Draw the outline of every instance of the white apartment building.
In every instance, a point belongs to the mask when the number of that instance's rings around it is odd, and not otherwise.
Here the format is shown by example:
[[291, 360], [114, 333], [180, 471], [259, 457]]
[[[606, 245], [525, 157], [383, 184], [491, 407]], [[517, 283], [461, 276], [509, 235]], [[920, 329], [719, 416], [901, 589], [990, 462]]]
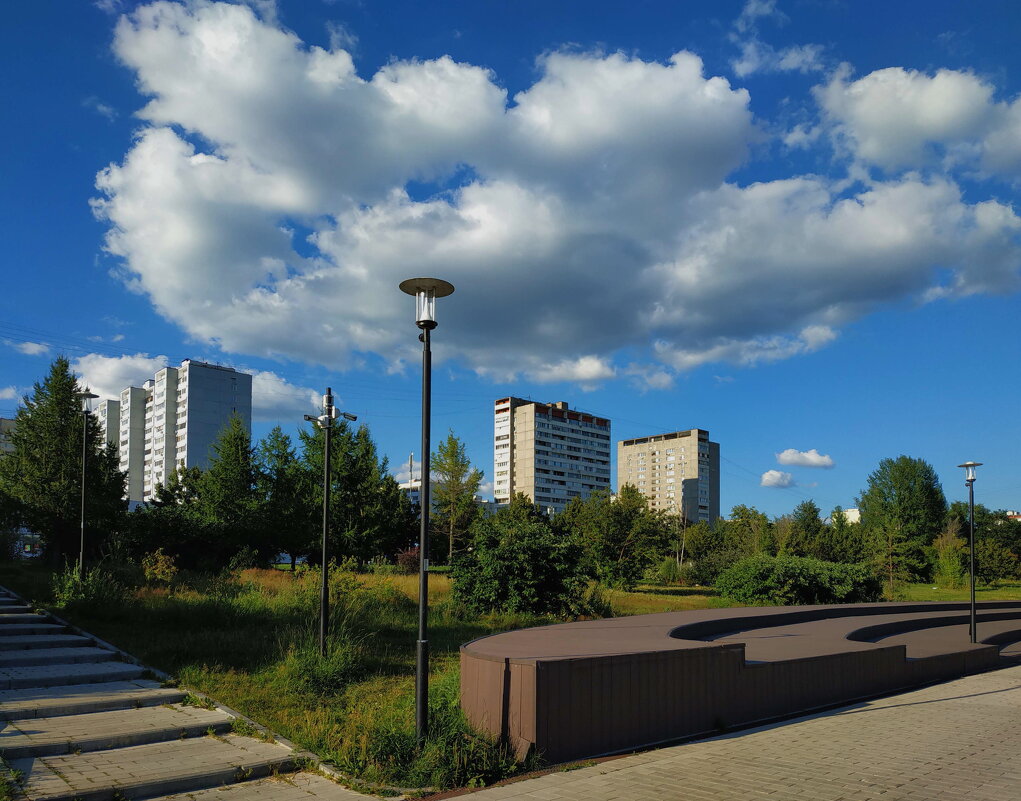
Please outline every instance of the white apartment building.
[[8, 432], [13, 432], [16, 427], [16, 419], [0, 418], [0, 456], [8, 453], [13, 452], [14, 448], [7, 439]]
[[566, 402], [545, 404], [508, 396], [494, 402], [494, 496], [497, 504], [508, 503], [514, 493], [525, 493], [536, 505], [559, 513], [574, 497], [587, 498], [595, 489], [610, 488], [610, 420], [570, 409]]
[[617, 492], [626, 484], [633, 485], [648, 498], [651, 508], [678, 514], [683, 513], [686, 519], [693, 522], [713, 522], [720, 517], [720, 460], [719, 443], [709, 442], [709, 432], [700, 428], [620, 441], [617, 445]]
[[120, 456], [120, 469], [128, 473], [128, 497], [130, 501], [147, 501], [178, 467], [208, 467], [211, 447], [232, 415], [237, 413], [249, 431], [251, 423], [252, 376], [230, 368], [185, 359], [179, 367], [165, 367], [140, 387], [130, 387], [123, 390], [118, 401], [120, 422], [118, 448]]
[[109, 446], [113, 448], [115, 452], [119, 452], [120, 408], [120, 400], [105, 399], [99, 402], [95, 413], [99, 426], [102, 439]]

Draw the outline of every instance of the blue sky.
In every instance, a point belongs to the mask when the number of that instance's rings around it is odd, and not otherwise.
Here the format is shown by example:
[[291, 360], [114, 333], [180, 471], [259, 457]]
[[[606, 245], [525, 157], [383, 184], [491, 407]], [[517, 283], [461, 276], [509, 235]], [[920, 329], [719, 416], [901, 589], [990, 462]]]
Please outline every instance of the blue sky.
[[458, 287], [439, 304], [434, 391], [434, 434], [453, 428], [491, 479], [492, 400], [509, 394], [568, 403], [612, 419], [614, 439], [702, 426], [722, 445], [722, 507], [745, 502], [777, 516], [811, 496], [824, 510], [851, 505], [880, 459], [905, 453], [932, 462], [950, 499], [965, 497], [958, 462], [981, 460], [977, 499], [997, 508], [1021, 508], [1018, 288], [1021, 265], [1021, 67], [1016, 44], [1021, 8], [1009, 2], [897, 2], [798, 0], [699, 3], [453, 2], [439, 4], [288, 0], [241, 3], [50, 2], [12, 5], [0, 33], [4, 76], [3, 290], [0, 294], [0, 416], [8, 416], [54, 355], [64, 352], [95, 388], [107, 394], [189, 356], [256, 372], [256, 436], [278, 422], [291, 431], [326, 385], [367, 424], [396, 469], [419, 444], [419, 371], [412, 302], [395, 288], [402, 278], [433, 273]]

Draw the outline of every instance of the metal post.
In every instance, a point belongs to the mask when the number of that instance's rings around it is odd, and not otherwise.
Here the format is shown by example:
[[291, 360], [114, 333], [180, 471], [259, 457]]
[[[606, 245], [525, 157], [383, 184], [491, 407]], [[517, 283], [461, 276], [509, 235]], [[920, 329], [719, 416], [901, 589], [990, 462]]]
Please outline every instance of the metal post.
[[80, 521], [80, 551], [78, 563], [78, 571], [80, 577], [83, 569], [85, 530], [86, 481], [87, 432], [88, 410], [82, 409], [83, 427], [83, 438], [81, 456], [81, 488]]
[[973, 644], [977, 642], [976, 588], [975, 563], [975, 536], [974, 513], [974, 493], [973, 489], [974, 479], [966, 480], [969, 492], [969, 531], [970, 555], [970, 640]]
[[333, 401], [332, 390], [328, 386], [324, 399], [324, 415], [322, 419], [322, 427], [324, 431], [324, 461], [323, 494], [321, 597], [319, 643], [320, 655], [325, 658], [327, 651], [327, 633], [329, 617], [328, 548], [329, 515], [331, 480], [331, 441], [333, 410]]
[[420, 501], [421, 505], [419, 546], [420, 554], [419, 621], [416, 661], [416, 734], [419, 747], [423, 745], [428, 733], [428, 661], [429, 657], [428, 634], [428, 555], [429, 521], [431, 508], [430, 487], [430, 459], [431, 371], [430, 326], [419, 323], [422, 330], [420, 337], [423, 344], [422, 363], [422, 428]]

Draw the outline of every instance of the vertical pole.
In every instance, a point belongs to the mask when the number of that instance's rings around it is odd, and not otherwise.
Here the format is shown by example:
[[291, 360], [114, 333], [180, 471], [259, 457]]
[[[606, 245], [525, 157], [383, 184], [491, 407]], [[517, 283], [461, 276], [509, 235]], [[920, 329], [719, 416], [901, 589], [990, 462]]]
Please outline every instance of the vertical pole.
[[83, 427], [83, 437], [81, 457], [81, 490], [80, 523], [80, 551], [78, 563], [79, 577], [83, 569], [85, 529], [86, 480], [87, 429], [88, 415], [87, 410], [82, 409]]
[[328, 387], [324, 398], [324, 416], [321, 421], [324, 432], [324, 462], [323, 493], [321, 597], [319, 642], [320, 655], [325, 658], [327, 651], [327, 633], [329, 616], [328, 549], [329, 514], [331, 482], [331, 443], [333, 398], [331, 388]]
[[975, 564], [975, 537], [974, 514], [974, 494], [973, 487], [974, 479], [967, 481], [969, 492], [969, 531], [970, 553], [970, 640], [972, 644], [977, 642], [976, 588]]
[[430, 460], [431, 370], [430, 327], [423, 326], [420, 338], [423, 343], [422, 368], [422, 415], [421, 478], [420, 497], [421, 501], [419, 546], [420, 554], [419, 621], [416, 661], [416, 732], [418, 744], [421, 749], [428, 734], [428, 668], [429, 650], [427, 634], [428, 594], [428, 553], [429, 521], [431, 508], [430, 487]]

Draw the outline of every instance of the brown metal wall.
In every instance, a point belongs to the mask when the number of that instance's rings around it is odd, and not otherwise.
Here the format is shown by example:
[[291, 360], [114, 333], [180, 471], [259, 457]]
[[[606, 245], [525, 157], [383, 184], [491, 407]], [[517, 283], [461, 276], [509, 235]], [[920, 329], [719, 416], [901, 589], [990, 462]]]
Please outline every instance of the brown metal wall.
[[509, 739], [521, 757], [534, 745], [549, 761], [558, 762], [626, 750], [780, 717], [960, 675], [993, 666], [998, 661], [997, 647], [908, 661], [902, 645], [792, 660], [746, 665], [743, 645], [727, 644], [716, 647], [594, 657], [529, 661], [484, 659], [462, 651], [462, 705], [473, 725]]

